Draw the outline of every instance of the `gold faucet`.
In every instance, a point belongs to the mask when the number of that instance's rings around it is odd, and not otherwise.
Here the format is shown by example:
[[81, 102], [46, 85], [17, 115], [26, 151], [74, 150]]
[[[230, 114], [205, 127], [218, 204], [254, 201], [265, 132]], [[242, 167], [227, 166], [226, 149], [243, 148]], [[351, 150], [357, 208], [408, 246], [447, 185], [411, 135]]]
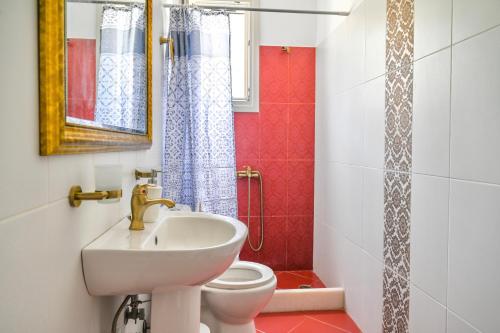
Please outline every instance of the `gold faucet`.
[[152, 186], [148, 184], [144, 184], [142, 185], [136, 185], [132, 191], [131, 206], [132, 215], [130, 224], [129, 229], [135, 231], [144, 230], [144, 219], [143, 221], [144, 214], [147, 208], [153, 205], [157, 204], [161, 204], [165, 205], [169, 208], [175, 207], [175, 203], [173, 200], [161, 198], [162, 199], [148, 199], [148, 188]]

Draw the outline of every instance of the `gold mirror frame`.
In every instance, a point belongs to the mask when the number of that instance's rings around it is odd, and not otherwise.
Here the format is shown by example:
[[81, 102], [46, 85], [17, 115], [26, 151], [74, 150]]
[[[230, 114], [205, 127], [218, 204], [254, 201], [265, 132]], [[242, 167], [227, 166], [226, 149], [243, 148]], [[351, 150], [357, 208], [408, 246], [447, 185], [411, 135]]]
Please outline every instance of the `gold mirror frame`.
[[152, 140], [152, 0], [146, 0], [147, 24], [146, 28], [147, 80], [147, 134], [132, 134], [111, 130], [88, 127], [66, 123], [66, 83], [65, 79], [66, 67], [65, 54], [66, 50], [65, 29], [65, 0], [38, 0], [39, 14], [39, 92], [40, 156], [88, 153], [146, 149], [151, 148]]

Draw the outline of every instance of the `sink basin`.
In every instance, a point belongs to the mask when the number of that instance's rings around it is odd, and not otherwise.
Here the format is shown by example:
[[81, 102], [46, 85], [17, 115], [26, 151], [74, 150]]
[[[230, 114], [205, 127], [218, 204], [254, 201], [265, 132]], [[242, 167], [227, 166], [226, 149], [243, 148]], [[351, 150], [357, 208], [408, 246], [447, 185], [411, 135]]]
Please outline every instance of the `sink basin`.
[[139, 294], [152, 293], [152, 333], [176, 332], [190, 333], [199, 332], [199, 314], [201, 290], [200, 286], [220, 275], [230, 266], [239, 253], [246, 237], [247, 229], [243, 223], [231, 218], [207, 213], [164, 212], [158, 222], [146, 225], [143, 231], [128, 231], [130, 221], [126, 219], [120, 222], [82, 250], [83, 269], [87, 288], [90, 294], [96, 296]]

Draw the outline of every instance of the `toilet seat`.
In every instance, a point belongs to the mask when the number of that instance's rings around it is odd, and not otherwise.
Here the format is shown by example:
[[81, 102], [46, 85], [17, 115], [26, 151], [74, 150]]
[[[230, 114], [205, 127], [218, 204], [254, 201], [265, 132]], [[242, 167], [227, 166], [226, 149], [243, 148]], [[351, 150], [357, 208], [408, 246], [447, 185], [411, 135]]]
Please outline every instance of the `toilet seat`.
[[268, 267], [258, 263], [250, 262], [240, 261], [233, 264], [220, 276], [216, 279], [206, 284], [206, 287], [218, 289], [235, 290], [249, 289], [264, 286], [274, 279], [274, 272]]

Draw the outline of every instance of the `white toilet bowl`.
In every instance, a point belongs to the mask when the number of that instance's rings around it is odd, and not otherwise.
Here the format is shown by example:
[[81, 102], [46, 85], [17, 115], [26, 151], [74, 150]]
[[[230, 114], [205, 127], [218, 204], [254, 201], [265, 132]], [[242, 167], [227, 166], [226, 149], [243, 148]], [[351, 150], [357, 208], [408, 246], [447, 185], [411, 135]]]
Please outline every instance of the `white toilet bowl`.
[[211, 333], [255, 333], [254, 319], [267, 304], [270, 300], [275, 290], [277, 281], [273, 271], [268, 267], [257, 263], [240, 261], [235, 263], [218, 278], [214, 280], [202, 287], [202, 300], [201, 321], [210, 328]]

